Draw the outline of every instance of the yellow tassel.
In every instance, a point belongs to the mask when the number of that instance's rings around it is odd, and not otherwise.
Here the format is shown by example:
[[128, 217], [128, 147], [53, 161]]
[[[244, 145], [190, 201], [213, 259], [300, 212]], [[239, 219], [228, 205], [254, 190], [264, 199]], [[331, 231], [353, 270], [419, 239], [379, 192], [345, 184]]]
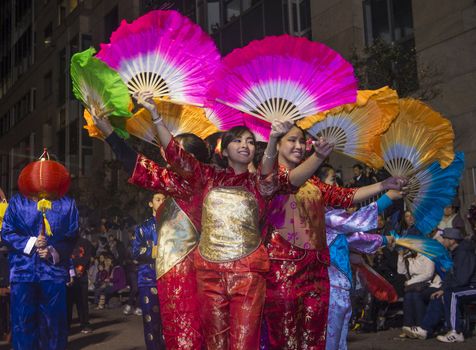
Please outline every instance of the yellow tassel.
[[44, 223], [45, 227], [45, 231], [47, 235], [48, 236], [52, 236], [53, 234], [51, 230], [50, 224], [49, 223], [46, 217], [46, 215], [44, 212], [43, 214]]
[[6, 210], [8, 206], [9, 205], [5, 202], [0, 202], [0, 229], [1, 231], [3, 220], [3, 218], [5, 214]]
[[48, 210], [51, 209], [52, 205], [51, 201], [45, 199], [41, 199], [37, 204], [37, 210], [42, 212], [45, 213], [47, 209]]
[[45, 230], [45, 232], [48, 236], [52, 236], [52, 233], [51, 228], [46, 216], [46, 211], [51, 209], [52, 205], [51, 201], [50, 201], [46, 199], [41, 199], [37, 204], [37, 210], [42, 212]]

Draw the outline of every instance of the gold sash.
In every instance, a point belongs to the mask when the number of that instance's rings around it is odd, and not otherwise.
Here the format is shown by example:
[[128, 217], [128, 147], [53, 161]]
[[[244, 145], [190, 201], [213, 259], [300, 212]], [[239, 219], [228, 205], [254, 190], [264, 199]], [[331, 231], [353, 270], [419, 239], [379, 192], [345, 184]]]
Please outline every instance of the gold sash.
[[195, 247], [198, 241], [198, 233], [195, 227], [189, 218], [177, 204], [173, 198], [169, 197], [164, 202], [164, 208], [158, 220], [157, 225], [158, 241], [156, 259], [156, 277], [158, 279], [166, 273], [189, 254]]
[[259, 211], [257, 202], [254, 195], [242, 187], [218, 187], [211, 190], [206, 197], [203, 204], [202, 217], [202, 230], [199, 248], [201, 255], [206, 259], [213, 262], [225, 262], [237, 260], [250, 254], [258, 248], [261, 242], [258, 220], [258, 215]]

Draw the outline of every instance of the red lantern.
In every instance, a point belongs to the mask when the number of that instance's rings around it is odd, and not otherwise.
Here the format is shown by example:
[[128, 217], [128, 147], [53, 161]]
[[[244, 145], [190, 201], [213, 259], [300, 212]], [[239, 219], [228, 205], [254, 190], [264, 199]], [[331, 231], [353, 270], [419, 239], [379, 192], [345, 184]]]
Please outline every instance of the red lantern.
[[55, 161], [49, 160], [49, 156], [47, 150], [45, 149], [43, 154], [38, 161], [35, 161], [27, 165], [21, 172], [18, 179], [18, 186], [21, 193], [27, 197], [35, 197], [39, 199], [45, 199], [52, 200], [60, 198], [65, 195], [69, 188], [71, 180], [70, 175], [66, 168], [61, 164]]

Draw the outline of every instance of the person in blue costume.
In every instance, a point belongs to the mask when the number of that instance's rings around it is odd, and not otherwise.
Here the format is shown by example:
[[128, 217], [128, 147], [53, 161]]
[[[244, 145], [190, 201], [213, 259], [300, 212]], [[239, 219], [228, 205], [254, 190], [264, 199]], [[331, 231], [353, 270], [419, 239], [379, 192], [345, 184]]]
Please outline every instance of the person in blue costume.
[[[350, 293], [352, 286], [352, 274], [349, 256], [349, 249], [368, 254], [374, 253], [379, 248], [392, 242], [394, 237], [366, 233], [362, 231], [369, 231], [377, 227], [378, 215], [390, 206], [394, 200], [400, 199], [403, 193], [391, 190], [376, 201], [350, 214], [344, 209], [332, 209], [326, 210], [325, 218], [326, 222], [326, 235], [330, 256], [330, 265], [328, 270], [330, 283], [330, 294], [329, 309], [328, 320], [326, 344], [326, 350], [346, 350], [348, 326], [352, 310], [351, 306]], [[335, 173], [332, 167], [328, 166], [320, 169], [318, 176], [324, 182], [330, 185], [335, 185]]]
[[139, 294], [141, 305], [143, 319], [144, 337], [147, 350], [165, 350], [165, 345], [162, 333], [162, 328], [159, 307], [155, 267], [155, 248], [158, 242], [158, 238], [156, 228], [156, 215], [166, 196], [160, 193], [152, 194], [149, 202], [149, 206], [152, 210], [152, 216], [136, 228], [132, 244], [132, 257], [138, 264], [138, 278]]
[[38, 201], [18, 194], [11, 199], [5, 215], [1, 235], [9, 250], [11, 293], [12, 343], [14, 350], [66, 350], [68, 333], [67, 323], [66, 283], [70, 280], [69, 274], [70, 259], [78, 234], [78, 211], [74, 200], [65, 196], [52, 202], [51, 208], [45, 213], [52, 235], [43, 234], [45, 224], [42, 212], [37, 209]]

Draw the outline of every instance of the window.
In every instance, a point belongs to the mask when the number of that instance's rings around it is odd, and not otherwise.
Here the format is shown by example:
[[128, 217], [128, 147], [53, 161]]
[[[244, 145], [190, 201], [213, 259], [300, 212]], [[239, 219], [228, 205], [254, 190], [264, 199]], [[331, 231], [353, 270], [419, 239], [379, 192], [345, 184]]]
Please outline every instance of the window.
[[208, 33], [213, 33], [219, 30], [220, 26], [220, 1], [218, 0], [213, 0], [211, 1], [207, 1], [207, 19]]
[[246, 13], [242, 15], [242, 36], [243, 40], [242, 45], [246, 45], [253, 40], [262, 39], [264, 36], [263, 12], [263, 4], [255, 7], [251, 10]]
[[104, 18], [104, 37], [106, 41], [109, 41], [109, 38], [112, 33], [118, 26], [118, 8], [116, 5]]
[[53, 27], [53, 23], [51, 22], [45, 27], [44, 32], [44, 44], [47, 45], [51, 45], [52, 41]]
[[413, 35], [412, 0], [365, 0], [363, 4], [364, 8], [365, 34], [367, 45], [371, 45], [375, 40], [379, 39], [388, 42], [402, 41], [412, 39]]
[[58, 4], [57, 8], [58, 14], [57, 12], [58, 18], [58, 25], [60, 25], [63, 23], [64, 23], [66, 16], [66, 0], [58, 0]]
[[70, 5], [69, 8], [69, 12], [75, 11], [74, 10], [78, 5], [79, 1], [77, 0], [71, 0], [69, 1]]
[[223, 22], [228, 23], [232, 21], [233, 21], [239, 17], [241, 12], [240, 9], [240, 0], [225, 0], [223, 1], [224, 7], [225, 21]]
[[59, 52], [58, 57], [58, 62], [59, 60], [58, 69], [58, 106], [60, 106], [64, 104], [66, 97], [66, 84], [67, 74], [66, 55], [66, 51], [67, 50], [63, 49]]
[[48, 73], [44, 75], [43, 81], [43, 85], [44, 97], [45, 98], [49, 97], [52, 93], [53, 92], [53, 88], [52, 71], [49, 71]]

